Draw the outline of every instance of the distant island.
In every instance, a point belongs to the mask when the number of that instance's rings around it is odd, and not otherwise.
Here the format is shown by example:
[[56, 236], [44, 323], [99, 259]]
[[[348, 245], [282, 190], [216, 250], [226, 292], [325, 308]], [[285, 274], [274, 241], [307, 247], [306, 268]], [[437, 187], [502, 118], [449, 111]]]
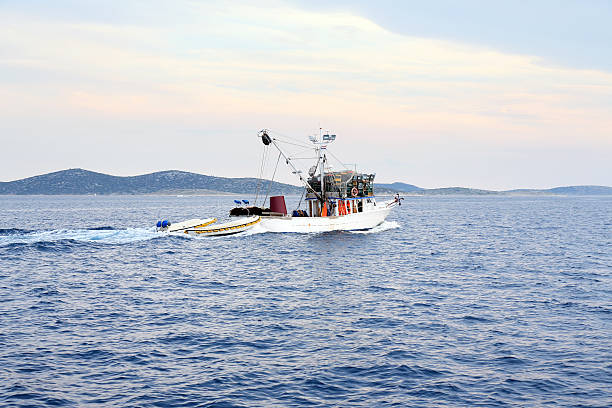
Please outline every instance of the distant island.
[[269, 180], [260, 180], [256, 178], [229, 178], [204, 175], [188, 172], [174, 170], [164, 171], [135, 176], [114, 176], [82, 169], [68, 169], [9, 182], [0, 182], [0, 194], [23, 195], [54, 195], [131, 194], [225, 194], [229, 193], [240, 194], [255, 194], [258, 188], [265, 194], [269, 189], [271, 194], [300, 194], [302, 189], [297, 186], [275, 182], [269, 184]]
[[390, 184], [376, 184], [377, 192], [401, 192], [411, 195], [508, 195], [560, 195], [564, 196], [571, 195], [612, 195], [612, 187], [590, 185], [557, 187], [548, 189], [524, 189], [500, 190], [502, 191], [478, 189], [462, 187], [452, 187], [427, 189], [404, 183], [394, 183]]
[[[176, 170], [170, 170], [135, 176], [120, 177], [81, 169], [69, 169], [8, 182], [0, 182], [0, 195], [44, 195], [147, 194], [255, 194], [258, 190], [263, 193], [291, 195], [302, 193], [302, 187], [294, 185], [253, 178], [231, 178], [211, 176]], [[522, 189], [497, 191], [457, 187], [426, 189], [410, 184], [397, 182], [389, 184], [380, 183], [375, 185], [377, 194], [390, 194], [401, 193], [411, 195], [612, 195], [612, 187], [602, 186], [571, 186], [546, 189]]]

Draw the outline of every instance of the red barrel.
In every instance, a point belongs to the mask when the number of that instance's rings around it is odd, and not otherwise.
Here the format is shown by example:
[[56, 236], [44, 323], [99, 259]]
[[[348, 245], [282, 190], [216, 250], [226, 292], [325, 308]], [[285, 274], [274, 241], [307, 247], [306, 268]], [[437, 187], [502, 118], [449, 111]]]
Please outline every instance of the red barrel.
[[270, 211], [278, 213], [287, 214], [287, 213], [284, 196], [273, 196], [271, 197], [270, 198]]

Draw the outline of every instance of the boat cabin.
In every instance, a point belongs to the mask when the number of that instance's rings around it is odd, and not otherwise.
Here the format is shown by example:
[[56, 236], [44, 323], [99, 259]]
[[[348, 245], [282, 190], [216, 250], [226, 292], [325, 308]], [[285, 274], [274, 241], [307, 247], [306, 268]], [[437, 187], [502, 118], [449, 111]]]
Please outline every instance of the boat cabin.
[[[313, 175], [308, 179], [308, 183], [314, 191], [308, 191], [306, 198], [308, 205], [308, 215], [312, 217], [325, 216], [340, 216], [367, 211], [376, 205], [373, 189], [375, 174], [365, 174], [352, 171], [341, 171], [339, 172], [329, 172], [324, 175], [324, 186], [321, 186], [321, 175]], [[325, 202], [322, 204], [319, 197], [323, 196]]]
[[308, 207], [308, 216], [312, 217], [341, 216], [359, 213], [366, 212], [376, 207], [376, 203], [374, 195], [369, 197], [336, 198], [338, 197], [329, 198], [322, 206], [320, 201], [315, 197], [306, 199]]

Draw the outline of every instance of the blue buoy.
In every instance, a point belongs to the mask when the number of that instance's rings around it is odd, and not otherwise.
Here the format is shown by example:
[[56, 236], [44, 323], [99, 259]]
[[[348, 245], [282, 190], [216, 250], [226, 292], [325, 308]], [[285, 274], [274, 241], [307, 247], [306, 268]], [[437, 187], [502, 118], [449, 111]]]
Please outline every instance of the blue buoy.
[[168, 222], [167, 220], [163, 220], [161, 224], [162, 228], [166, 228], [168, 226]]
[[243, 198], [242, 202], [246, 205], [250, 204], [249, 203], [249, 200], [244, 200]]
[[158, 227], [156, 228], [161, 228], [162, 224], [162, 221], [158, 221], [156, 225]]
[[241, 205], [241, 201], [239, 200], [234, 200], [234, 203], [238, 205]]

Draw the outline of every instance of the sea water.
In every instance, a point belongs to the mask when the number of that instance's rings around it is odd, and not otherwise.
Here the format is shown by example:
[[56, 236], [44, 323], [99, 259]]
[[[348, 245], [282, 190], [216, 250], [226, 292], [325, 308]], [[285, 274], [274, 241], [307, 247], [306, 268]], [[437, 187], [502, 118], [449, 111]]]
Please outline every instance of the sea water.
[[[407, 197], [382, 226], [366, 233], [274, 234], [257, 230], [226, 237], [188, 237], [183, 234], [158, 234], [153, 227], [157, 220], [181, 221], [188, 218], [225, 217], [236, 197], [104, 196], [0, 197], [0, 406], [204, 406], [208, 407], [299, 406], [612, 406], [612, 197]], [[292, 197], [289, 208], [300, 199]]]

